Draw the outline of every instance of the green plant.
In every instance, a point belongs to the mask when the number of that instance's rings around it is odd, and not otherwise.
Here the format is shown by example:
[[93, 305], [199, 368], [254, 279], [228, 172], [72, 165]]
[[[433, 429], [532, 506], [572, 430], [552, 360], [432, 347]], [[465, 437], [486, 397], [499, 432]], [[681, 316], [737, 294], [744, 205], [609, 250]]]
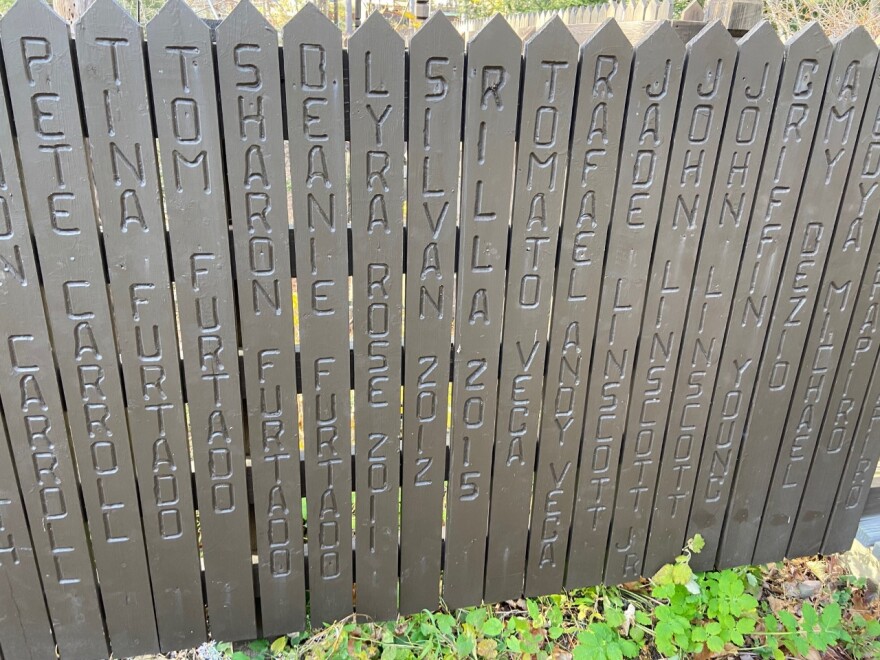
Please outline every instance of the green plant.
[[772, 578], [772, 570], [749, 567], [695, 574], [690, 565], [692, 555], [703, 550], [703, 539], [698, 535], [687, 543], [681, 555], [658, 571], [651, 580], [624, 587], [594, 587], [548, 597], [509, 601], [505, 604], [434, 613], [427, 611], [383, 624], [350, 618], [323, 629], [236, 646], [220, 643], [213, 648], [223, 660], [325, 658], [385, 659], [466, 658], [489, 660], [514, 657], [552, 658], [569, 653], [574, 660], [621, 660], [638, 657], [643, 651], [681, 660], [699, 654], [735, 654], [742, 651], [774, 660], [837, 648], [856, 658], [880, 658], [880, 623], [860, 611], [868, 585], [865, 580], [845, 577], [828, 582], [814, 602], [775, 599], [773, 612], [763, 586]]
[[842, 646], [853, 658], [875, 658], [880, 656], [880, 621], [867, 619], [855, 612], [849, 620], [844, 619], [840, 602], [832, 601], [819, 610], [807, 601], [802, 605], [800, 620], [789, 610], [782, 610], [777, 613], [768, 612], [763, 618], [764, 645], [756, 650], [763, 656], [781, 660], [788, 654], [805, 656], [813, 649], [823, 652], [836, 645]]
[[661, 568], [652, 580], [652, 596], [662, 603], [655, 608], [655, 641], [658, 651], [667, 656], [698, 653], [706, 649], [715, 653], [723, 652], [729, 644], [739, 648], [745, 644], [745, 637], [756, 629], [758, 600], [746, 590], [755, 588], [756, 582], [745, 569], [737, 569], [695, 574], [689, 564], [692, 554], [700, 552], [704, 544], [702, 537], [697, 534], [686, 546], [683, 553], [674, 562]]
[[766, 614], [763, 619], [766, 641], [761, 653], [782, 660], [785, 656], [782, 649], [798, 655], [806, 655], [812, 647], [822, 652], [842, 640], [846, 640], [850, 637], [841, 625], [841, 609], [838, 603], [827, 604], [819, 614], [811, 603], [804, 603], [802, 610], [802, 619], [798, 620], [790, 611], [782, 610], [776, 614], [770, 613]]

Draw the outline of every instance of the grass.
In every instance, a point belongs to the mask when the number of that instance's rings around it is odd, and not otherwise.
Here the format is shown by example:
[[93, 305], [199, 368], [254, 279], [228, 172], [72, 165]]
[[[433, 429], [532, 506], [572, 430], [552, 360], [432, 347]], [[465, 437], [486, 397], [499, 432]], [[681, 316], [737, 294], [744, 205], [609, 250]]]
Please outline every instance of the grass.
[[764, 0], [764, 15], [776, 28], [782, 38], [788, 38], [810, 22], [816, 20], [830, 37], [838, 37], [852, 27], [858, 25], [863, 25], [875, 39], [880, 39], [880, 2], [876, 0]]

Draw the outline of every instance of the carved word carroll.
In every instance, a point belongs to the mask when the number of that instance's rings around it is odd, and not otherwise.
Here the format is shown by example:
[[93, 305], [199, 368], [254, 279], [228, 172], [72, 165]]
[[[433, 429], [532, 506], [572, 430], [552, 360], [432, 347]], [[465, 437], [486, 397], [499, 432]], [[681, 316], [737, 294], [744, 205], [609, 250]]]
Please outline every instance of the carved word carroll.
[[309, 1], [280, 31], [248, 1], [211, 27], [182, 0], [169, 0], [144, 26], [111, 0], [97, 0], [70, 26], [41, 0], [18, 0], [0, 21], [0, 209], [0, 654], [35, 658], [49, 641], [63, 658], [132, 657], [195, 647], [206, 639], [270, 638], [356, 616], [382, 621], [440, 607], [455, 609], [637, 579], [674, 560], [689, 536], [702, 534], [706, 548], [690, 560], [697, 571], [839, 550], [855, 536], [880, 455], [880, 252], [880, 50], [865, 28], [857, 27], [833, 42], [813, 23], [784, 43], [766, 21], [735, 39], [730, 25], [654, 21], [634, 41], [614, 18], [585, 31], [554, 16], [526, 40], [500, 15], [470, 34], [438, 11], [409, 34], [376, 12], [349, 35]]

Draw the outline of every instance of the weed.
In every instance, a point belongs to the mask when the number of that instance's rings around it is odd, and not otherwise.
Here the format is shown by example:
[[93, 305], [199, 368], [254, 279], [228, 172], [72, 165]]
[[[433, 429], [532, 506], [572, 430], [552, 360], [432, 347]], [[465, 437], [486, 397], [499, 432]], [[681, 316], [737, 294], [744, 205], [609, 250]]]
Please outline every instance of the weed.
[[660, 655], [668, 658], [721, 657], [741, 652], [777, 660], [836, 648], [854, 658], [880, 658], [880, 623], [875, 618], [877, 610], [854, 602], [853, 594], [865, 593], [866, 581], [843, 576], [811, 600], [771, 598], [766, 587], [777, 571], [748, 567], [694, 574], [690, 565], [691, 556], [701, 551], [704, 540], [698, 535], [687, 543], [681, 555], [658, 571], [653, 578], [623, 587], [596, 587], [543, 598], [525, 599], [455, 611], [424, 612], [388, 623], [375, 623], [351, 618], [324, 629], [268, 640], [258, 640], [234, 649], [230, 644], [216, 644], [213, 650], [226, 659], [356, 658], [407, 659], [438, 658], [571, 658], [575, 660], [619, 660]]

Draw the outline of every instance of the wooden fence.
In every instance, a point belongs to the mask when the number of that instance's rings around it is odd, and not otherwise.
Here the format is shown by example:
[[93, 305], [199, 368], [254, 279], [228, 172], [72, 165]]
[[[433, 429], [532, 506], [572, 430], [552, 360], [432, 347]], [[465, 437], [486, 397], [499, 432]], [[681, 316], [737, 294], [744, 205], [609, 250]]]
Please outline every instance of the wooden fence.
[[[530, 28], [537, 29], [557, 15], [565, 25], [601, 23], [607, 18], [614, 18], [619, 22], [666, 20], [673, 18], [674, 4], [672, 0], [638, 0], [617, 2], [612, 0], [603, 3], [570, 7], [562, 9], [512, 14], [504, 16], [509, 23], [517, 32]], [[478, 31], [491, 19], [463, 19], [455, 22], [461, 33], [468, 35]]]
[[355, 613], [381, 619], [445, 604], [456, 607], [650, 575], [698, 531], [706, 538], [700, 569], [844, 549], [854, 536], [880, 450], [880, 239], [880, 74], [877, 45], [858, 27], [833, 43], [813, 24], [783, 45], [767, 23], [736, 40], [716, 21], [686, 45], [668, 22], [659, 22], [634, 45], [612, 19], [577, 41], [557, 18], [526, 43], [498, 16], [467, 44], [442, 14], [430, 19], [408, 44], [375, 14], [343, 46], [340, 31], [309, 5], [278, 34], [244, 1], [213, 33], [181, 0], [171, 0], [144, 30], [110, 0], [98, 0], [71, 29], [40, 0], [20, 0], [0, 21], [3, 110], [0, 114], [0, 434], [0, 650], [5, 658], [101, 658], [191, 647], [208, 638], [234, 640], [276, 635]]
[[[637, 42], [657, 21], [672, 19], [676, 11], [672, 0], [623, 0], [619, 2], [611, 1], [603, 3], [553, 10], [506, 15], [507, 22], [522, 39], [527, 40], [553, 18], [558, 17], [570, 30], [575, 38], [582, 41], [593, 32], [606, 18], [615, 18], [630, 41]], [[733, 36], [742, 36], [762, 19], [763, 0], [704, 0], [702, 6], [698, 0], [692, 0], [671, 23], [681, 39], [687, 41], [696, 35], [708, 22], [719, 19]], [[489, 18], [469, 19], [457, 18], [455, 24], [466, 40], [471, 38], [489, 22]]]

